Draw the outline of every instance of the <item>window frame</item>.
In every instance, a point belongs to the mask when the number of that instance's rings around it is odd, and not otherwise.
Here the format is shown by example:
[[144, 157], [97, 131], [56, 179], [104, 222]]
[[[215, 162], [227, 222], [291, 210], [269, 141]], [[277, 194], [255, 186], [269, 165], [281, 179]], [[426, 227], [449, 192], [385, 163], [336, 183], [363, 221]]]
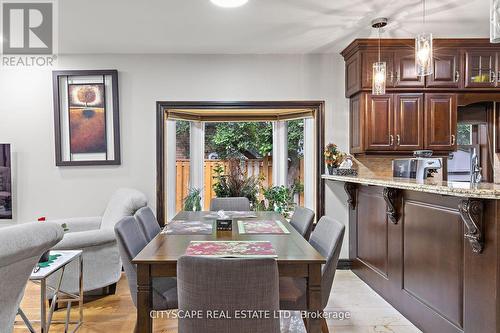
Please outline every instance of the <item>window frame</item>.
[[[304, 137], [306, 141], [306, 128], [310, 132], [312, 126], [315, 133], [309, 137], [314, 139], [314, 144], [305, 143], [309, 148], [308, 157], [313, 155], [316, 162], [315, 169], [308, 167], [305, 172], [309, 173], [312, 181], [305, 189], [311, 194], [305, 193], [305, 198], [309, 197], [309, 201], [305, 206], [312, 206], [311, 200], [315, 200], [315, 210], [318, 218], [324, 214], [324, 204], [323, 200], [324, 186], [324, 180], [320, 177], [324, 172], [324, 165], [321, 152], [324, 148], [324, 101], [279, 101], [267, 102], [263, 101], [237, 102], [176, 102], [158, 101], [157, 106], [157, 125], [156, 146], [157, 172], [156, 187], [157, 193], [156, 200], [157, 220], [162, 227], [167, 219], [166, 203], [170, 198], [166, 197], [167, 188], [165, 180], [172, 182], [172, 170], [167, 168], [166, 155], [173, 156], [165, 152], [165, 147], [172, 146], [172, 134], [167, 132], [168, 114], [169, 110], [177, 109], [188, 110], [214, 110], [218, 109], [239, 111], [240, 110], [275, 109], [279, 110], [304, 109], [313, 114], [313, 123], [309, 122], [305, 129]], [[286, 124], [280, 135], [285, 144], [285, 154], [287, 154], [287, 138], [286, 121], [293, 118], [284, 119], [283, 117], [276, 121]], [[204, 126], [201, 126], [201, 136], [204, 141]], [[315, 199], [310, 195], [316, 192]], [[204, 143], [201, 150], [204, 154]], [[311, 146], [315, 147], [311, 152]], [[273, 132], [273, 141], [274, 143], [274, 130]], [[274, 156], [274, 146], [273, 142], [273, 154]], [[200, 171], [203, 172], [203, 166]]]

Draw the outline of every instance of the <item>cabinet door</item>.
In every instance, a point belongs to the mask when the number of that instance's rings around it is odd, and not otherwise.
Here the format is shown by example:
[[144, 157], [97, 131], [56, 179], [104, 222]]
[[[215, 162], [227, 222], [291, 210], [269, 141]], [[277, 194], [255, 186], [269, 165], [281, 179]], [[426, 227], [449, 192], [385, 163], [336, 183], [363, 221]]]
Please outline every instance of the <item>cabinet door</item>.
[[420, 76], [417, 76], [415, 64], [415, 54], [407, 51], [399, 51], [395, 52], [394, 61], [395, 73], [395, 77], [396, 75], [394, 86], [397, 87], [424, 87], [424, 77]]
[[[364, 52], [362, 55], [362, 88], [372, 89], [373, 67], [373, 63], [378, 62], [378, 52], [369, 51], [371, 52]], [[386, 62], [386, 87], [393, 87], [394, 80], [395, 80], [393, 64], [393, 60], [394, 54], [391, 52], [382, 52], [380, 59], [382, 62]]]
[[363, 143], [364, 141], [364, 130], [363, 132], [364, 125], [364, 121], [363, 94], [359, 94], [350, 98], [350, 117], [349, 121], [350, 125], [350, 153], [362, 153], [364, 149]]
[[360, 69], [361, 65], [360, 62], [360, 58], [358, 55], [354, 55], [346, 61], [345, 70], [346, 70], [345, 75], [345, 81], [346, 97], [349, 97], [353, 95], [361, 89], [361, 84], [360, 79], [361, 81]]
[[456, 149], [457, 113], [456, 94], [426, 94], [425, 97], [426, 104], [425, 109], [425, 148], [440, 151], [450, 151]]
[[465, 87], [473, 88], [474, 87], [495, 87], [497, 83], [496, 66], [496, 52], [492, 51], [466, 51], [466, 76]]
[[423, 100], [423, 94], [395, 94], [395, 131], [396, 137], [395, 150], [410, 151], [421, 149], [423, 148]]
[[366, 100], [366, 122], [365, 126], [367, 139], [366, 146], [366, 150], [377, 151], [385, 151], [394, 149], [394, 123], [393, 100], [393, 95], [389, 94], [390, 95], [367, 95]]
[[440, 49], [434, 53], [433, 62], [434, 69], [432, 74], [428, 76], [426, 86], [431, 87], [440, 87], [459, 88], [462, 76], [461, 71], [460, 52], [456, 49]]

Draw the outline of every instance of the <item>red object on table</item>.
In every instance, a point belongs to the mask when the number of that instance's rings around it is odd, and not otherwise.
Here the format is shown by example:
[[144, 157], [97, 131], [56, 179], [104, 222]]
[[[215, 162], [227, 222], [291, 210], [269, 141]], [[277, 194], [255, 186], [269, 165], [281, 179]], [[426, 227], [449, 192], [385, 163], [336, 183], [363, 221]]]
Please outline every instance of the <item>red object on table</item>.
[[43, 222], [46, 221], [46, 217], [42, 216], [44, 217], [39, 217], [38, 220], [39, 222]]

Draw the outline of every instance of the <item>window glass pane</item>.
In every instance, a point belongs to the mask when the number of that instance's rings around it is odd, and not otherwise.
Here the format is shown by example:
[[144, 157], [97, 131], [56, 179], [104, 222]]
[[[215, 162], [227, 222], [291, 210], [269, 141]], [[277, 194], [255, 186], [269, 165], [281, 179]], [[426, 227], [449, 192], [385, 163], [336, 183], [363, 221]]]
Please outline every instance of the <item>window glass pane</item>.
[[189, 193], [190, 158], [190, 121], [176, 121], [176, 212], [182, 211], [184, 206], [184, 202]]
[[262, 199], [261, 188], [272, 186], [272, 122], [213, 122], [205, 124], [205, 130], [204, 199], [205, 208], [209, 207], [211, 199], [218, 196], [224, 197], [231, 196], [247, 196], [254, 206]]
[[460, 145], [471, 145], [472, 143], [472, 125], [470, 124], [458, 124], [457, 131], [457, 144]]
[[287, 182], [289, 187], [293, 187], [296, 192], [295, 199], [295, 204], [304, 205], [303, 185], [304, 181], [304, 119], [299, 119], [297, 120], [288, 121], [287, 131], [288, 159], [288, 171]]

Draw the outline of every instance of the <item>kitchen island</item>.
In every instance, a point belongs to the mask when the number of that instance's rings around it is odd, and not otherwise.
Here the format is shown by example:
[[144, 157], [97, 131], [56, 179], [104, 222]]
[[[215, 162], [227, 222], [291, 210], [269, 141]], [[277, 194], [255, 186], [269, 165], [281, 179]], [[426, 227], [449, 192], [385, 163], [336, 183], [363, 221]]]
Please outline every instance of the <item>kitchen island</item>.
[[343, 182], [349, 208], [349, 254], [355, 273], [424, 332], [453, 333], [500, 332], [500, 185], [484, 183], [474, 186], [462, 183], [428, 180], [421, 182], [413, 180], [379, 176], [355, 177], [323, 175], [326, 181]]

